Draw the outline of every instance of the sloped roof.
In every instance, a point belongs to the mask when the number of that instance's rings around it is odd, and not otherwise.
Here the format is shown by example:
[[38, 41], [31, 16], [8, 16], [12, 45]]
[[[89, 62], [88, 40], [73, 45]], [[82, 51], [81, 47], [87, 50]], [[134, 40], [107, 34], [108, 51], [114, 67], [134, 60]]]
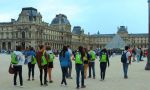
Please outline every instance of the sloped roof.
[[78, 34], [78, 35], [82, 33], [81, 28], [80, 26], [74, 26], [72, 33], [74, 34]]
[[125, 47], [126, 44], [121, 37], [117, 34], [113, 37], [113, 38], [111, 42], [110, 42], [105, 46], [107, 49], [120, 48], [120, 49]]
[[51, 24], [65, 24], [68, 25], [66, 24], [70, 25], [70, 24], [69, 20], [68, 20], [66, 15], [62, 14], [60, 14], [56, 15], [56, 17], [52, 20]]

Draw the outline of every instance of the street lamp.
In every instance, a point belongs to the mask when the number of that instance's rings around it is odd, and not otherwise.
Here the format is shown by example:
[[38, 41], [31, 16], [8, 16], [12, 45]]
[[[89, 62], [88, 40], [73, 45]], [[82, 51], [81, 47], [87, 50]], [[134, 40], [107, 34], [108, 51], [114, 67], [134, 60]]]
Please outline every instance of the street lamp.
[[148, 38], [148, 59], [147, 57], [148, 60], [146, 65], [145, 70], [150, 70], [150, 0], [148, 0], [148, 31], [149, 29]]

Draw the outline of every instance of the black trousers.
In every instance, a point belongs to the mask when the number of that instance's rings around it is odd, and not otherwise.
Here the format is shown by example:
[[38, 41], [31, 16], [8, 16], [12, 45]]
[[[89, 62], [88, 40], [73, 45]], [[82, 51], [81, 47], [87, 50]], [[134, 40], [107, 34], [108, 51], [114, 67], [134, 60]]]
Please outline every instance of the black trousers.
[[15, 71], [14, 76], [14, 85], [17, 85], [16, 78], [17, 80], [17, 75], [19, 74], [20, 85], [22, 86], [23, 85], [22, 72], [22, 66], [21, 65], [17, 66], [13, 65], [15, 66], [13, 66]]
[[91, 78], [91, 69], [93, 72], [93, 76], [95, 79], [95, 62], [89, 62], [89, 78]]
[[43, 70], [44, 72], [44, 84], [47, 84], [47, 65], [43, 66], [40, 68], [40, 82], [42, 86], [43, 84]]
[[28, 79], [30, 79], [31, 73], [32, 71], [32, 79], [34, 79], [34, 72], [35, 64], [31, 64], [31, 62], [29, 62], [28, 65]]
[[66, 67], [61, 67], [62, 71], [62, 80], [61, 84], [65, 83], [63, 84], [67, 85], [66, 79], [67, 71], [68, 68]]
[[104, 80], [105, 79], [105, 75], [107, 63], [105, 62], [101, 62], [100, 65], [101, 75], [101, 79]]

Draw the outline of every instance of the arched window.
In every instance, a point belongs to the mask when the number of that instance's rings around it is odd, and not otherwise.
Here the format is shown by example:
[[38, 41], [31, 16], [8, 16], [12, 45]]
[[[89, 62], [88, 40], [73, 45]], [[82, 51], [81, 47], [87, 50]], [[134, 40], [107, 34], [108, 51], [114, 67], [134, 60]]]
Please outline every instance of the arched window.
[[22, 38], [25, 38], [25, 32], [23, 30], [22, 34]]
[[6, 43], [4, 41], [2, 44], [2, 49], [6, 50]]
[[8, 42], [8, 48], [10, 51], [11, 47], [11, 42]]

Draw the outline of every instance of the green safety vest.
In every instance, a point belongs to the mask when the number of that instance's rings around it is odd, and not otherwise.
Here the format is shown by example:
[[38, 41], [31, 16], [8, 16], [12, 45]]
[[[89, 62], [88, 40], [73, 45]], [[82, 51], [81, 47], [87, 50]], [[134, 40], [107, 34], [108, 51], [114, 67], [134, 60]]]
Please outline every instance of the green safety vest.
[[47, 64], [48, 63], [45, 57], [45, 52], [44, 50], [41, 60], [41, 65], [43, 66]]
[[107, 62], [107, 57], [106, 53], [102, 53], [100, 60], [100, 62]]
[[35, 56], [32, 56], [31, 64], [36, 64], [37, 61]]
[[91, 60], [94, 61], [96, 58], [96, 56], [93, 50], [90, 51]]
[[52, 53], [50, 53], [49, 56], [48, 62], [53, 62], [55, 57], [56, 56]]
[[75, 63], [78, 64], [83, 64], [82, 60], [81, 59], [81, 55], [78, 51], [75, 56]]
[[19, 61], [17, 59], [17, 55], [14, 53], [12, 53], [11, 56], [11, 63], [14, 64], [18, 64]]
[[83, 56], [83, 61], [88, 61], [87, 54], [85, 54], [84, 58]]

